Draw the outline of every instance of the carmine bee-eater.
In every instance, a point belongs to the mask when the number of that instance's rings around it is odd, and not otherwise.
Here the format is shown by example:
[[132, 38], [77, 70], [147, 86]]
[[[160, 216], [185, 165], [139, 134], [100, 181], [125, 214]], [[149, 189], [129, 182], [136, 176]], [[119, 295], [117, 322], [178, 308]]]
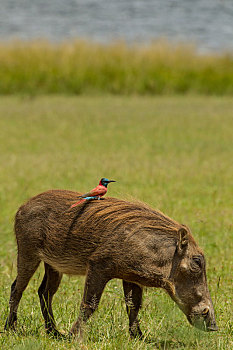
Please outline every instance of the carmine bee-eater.
[[89, 192], [79, 196], [77, 197], [81, 199], [70, 207], [72, 208], [76, 206], [80, 203], [86, 200], [99, 199], [107, 193], [107, 187], [110, 182], [117, 182], [113, 180], [109, 180], [106, 178], [102, 178], [100, 181], [98, 186], [93, 189]]

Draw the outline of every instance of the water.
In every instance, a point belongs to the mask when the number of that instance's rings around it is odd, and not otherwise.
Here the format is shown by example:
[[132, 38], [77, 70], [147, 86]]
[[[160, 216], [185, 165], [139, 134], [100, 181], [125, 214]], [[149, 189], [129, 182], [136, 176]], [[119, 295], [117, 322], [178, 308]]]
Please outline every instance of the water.
[[149, 42], [154, 39], [165, 37], [172, 41], [192, 42], [196, 44], [200, 52], [228, 50], [233, 52], [233, 0], [0, 0], [0, 40], [5, 40], [12, 38], [30, 39], [35, 38], [45, 38], [55, 41], [77, 37], [86, 38], [105, 43], [119, 38], [131, 42]]

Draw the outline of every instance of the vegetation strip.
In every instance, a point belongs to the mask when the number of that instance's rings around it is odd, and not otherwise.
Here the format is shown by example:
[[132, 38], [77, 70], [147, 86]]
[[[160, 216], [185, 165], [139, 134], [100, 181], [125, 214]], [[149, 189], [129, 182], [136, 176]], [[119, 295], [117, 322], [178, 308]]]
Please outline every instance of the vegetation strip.
[[117, 42], [106, 45], [85, 41], [77, 40], [54, 44], [46, 41], [38, 40], [36, 41], [12, 41], [0, 43], [0, 94], [27, 94], [31, 95], [44, 94], [101, 94], [105, 93], [116, 94], [137, 94], [141, 95], [150, 94], [183, 94], [188, 93], [212, 95], [229, 95], [233, 93], [233, 53], [209, 54], [198, 54], [193, 46], [179, 44], [175, 45], [164, 40], [154, 42], [147, 46], [132, 45], [130, 46], [123, 42]]

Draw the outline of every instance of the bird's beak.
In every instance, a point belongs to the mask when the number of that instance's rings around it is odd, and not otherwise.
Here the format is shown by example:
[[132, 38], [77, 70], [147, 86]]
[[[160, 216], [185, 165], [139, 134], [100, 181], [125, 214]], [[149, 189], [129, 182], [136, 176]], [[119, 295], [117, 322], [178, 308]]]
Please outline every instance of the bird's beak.
[[108, 182], [110, 183], [111, 182], [117, 182], [114, 180], [109, 180]]

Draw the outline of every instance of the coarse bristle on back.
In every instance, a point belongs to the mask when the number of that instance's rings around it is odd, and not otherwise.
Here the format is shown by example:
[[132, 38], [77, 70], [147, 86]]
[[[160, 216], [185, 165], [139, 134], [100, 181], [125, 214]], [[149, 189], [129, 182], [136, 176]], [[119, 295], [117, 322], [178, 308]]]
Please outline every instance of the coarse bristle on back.
[[103, 200], [97, 201], [91, 201], [88, 203], [81, 204], [75, 208], [76, 218], [80, 225], [95, 228], [95, 227], [99, 229], [101, 224], [103, 228], [114, 231], [118, 227], [133, 227], [138, 229], [143, 228], [147, 230], [153, 230], [171, 234], [177, 236], [177, 231], [184, 226], [162, 213], [161, 211], [153, 209], [144, 203], [137, 201], [132, 202], [108, 197]]

